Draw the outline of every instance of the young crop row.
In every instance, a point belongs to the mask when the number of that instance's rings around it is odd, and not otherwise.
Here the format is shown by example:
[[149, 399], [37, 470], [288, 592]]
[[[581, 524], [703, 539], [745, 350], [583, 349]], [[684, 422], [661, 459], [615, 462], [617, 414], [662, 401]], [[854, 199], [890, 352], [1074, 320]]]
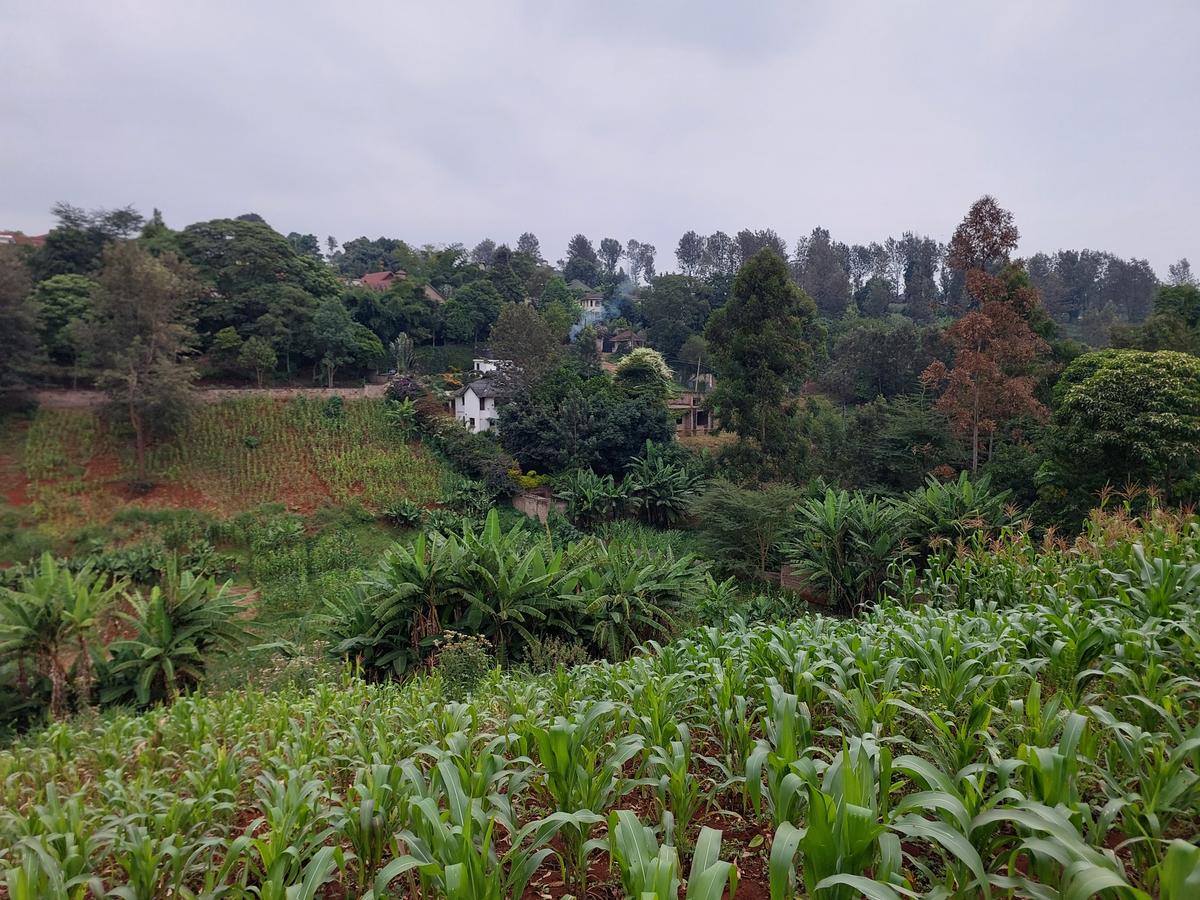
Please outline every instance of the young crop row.
[[[374, 510], [404, 498], [422, 504], [436, 499], [440, 466], [425, 450], [400, 439], [384, 420], [382, 404], [374, 401], [353, 401], [331, 405], [305, 397], [282, 403], [267, 399], [242, 399], [198, 406], [173, 438], [154, 445], [149, 452], [149, 470], [153, 479], [192, 493], [196, 503], [208, 501], [220, 509], [234, 510], [283, 499], [315, 507], [329, 499], [343, 504], [359, 498]], [[30, 425], [23, 456], [32, 494], [44, 519], [79, 518], [86, 510], [79, 495], [108, 489], [106, 485], [84, 477], [97, 452], [112, 450], [115, 466], [102, 477], [119, 478], [133, 470], [130, 450], [117, 440], [109, 448], [96, 415], [91, 411], [41, 409]]]
[[858, 620], [815, 616], [779, 625], [708, 627], [619, 664], [595, 664], [538, 678], [496, 675], [466, 703], [447, 703], [436, 676], [372, 685], [351, 676], [307, 691], [181, 699], [169, 708], [87, 724], [60, 724], [0, 754], [0, 861], [10, 897], [119, 896], [313, 897], [328, 891], [373, 897], [505, 898], [604, 887], [630, 897], [720, 898], [739, 877], [774, 897], [1196, 897], [1200, 870], [1200, 525], [1194, 521], [1089, 552], [1040, 550], [1018, 537], [984, 555], [935, 559], [924, 576], [895, 573], [891, 599]]

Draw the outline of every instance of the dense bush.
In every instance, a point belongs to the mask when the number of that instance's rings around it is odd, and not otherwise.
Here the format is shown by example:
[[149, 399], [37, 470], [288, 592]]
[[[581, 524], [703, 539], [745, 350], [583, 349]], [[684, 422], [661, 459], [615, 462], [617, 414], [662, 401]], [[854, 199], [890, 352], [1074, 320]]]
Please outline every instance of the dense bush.
[[794, 521], [795, 509], [804, 495], [799, 489], [786, 485], [772, 485], [759, 490], [741, 488], [727, 481], [718, 479], [711, 482], [692, 505], [692, 516], [696, 521], [700, 541], [706, 555], [715, 561], [722, 571], [750, 578], [765, 579], [768, 573], [777, 572], [782, 561], [781, 546]]
[[668, 419], [665, 405], [658, 398], [648, 395], [628, 396], [606, 376], [569, 364], [548, 376], [534, 386], [518, 394], [501, 408], [499, 419], [500, 436], [504, 447], [524, 468], [554, 474], [574, 469], [591, 469], [601, 474], [621, 474], [630, 459], [639, 453], [647, 442], [664, 443], [673, 440], [673, 429]]
[[419, 526], [424, 520], [425, 512], [423, 507], [406, 498], [402, 498], [384, 508], [382, 512], [383, 518], [395, 525], [406, 528]]
[[676, 629], [676, 617], [705, 590], [704, 569], [689, 555], [677, 556], [670, 550], [647, 550], [589, 539], [558, 549], [521, 516], [505, 531], [494, 509], [479, 529], [464, 521], [458, 531], [425, 531], [409, 546], [397, 544], [385, 552], [378, 566], [366, 574], [361, 583], [347, 587], [328, 602], [326, 613], [335, 638], [331, 649], [337, 655], [360, 662], [372, 675], [403, 674], [426, 662], [446, 630], [482, 635], [490, 640], [501, 664], [527, 657], [530, 643], [551, 637], [587, 639], [599, 653], [620, 658], [649, 637], [664, 637]]
[[436, 669], [440, 675], [445, 696], [451, 700], [462, 700], [480, 684], [496, 664], [490, 642], [482, 636], [448, 631], [437, 646]]
[[437, 417], [429, 421], [426, 433], [426, 439], [432, 447], [441, 453], [455, 470], [466, 477], [484, 482], [494, 493], [510, 494], [515, 493], [516, 485], [510, 472], [516, 465], [514, 461], [488, 433], [476, 433], [470, 431], [456, 419], [445, 417]]
[[525, 664], [532, 673], [540, 674], [553, 672], [560, 668], [571, 669], [591, 662], [592, 658], [584, 644], [576, 639], [569, 640], [553, 635], [535, 636], [528, 643], [525, 649]]
[[808, 499], [799, 503], [795, 513], [796, 521], [790, 539], [783, 549], [784, 557], [808, 585], [836, 609], [849, 612], [873, 602], [890, 565], [907, 551], [902, 546], [906, 508], [891, 501], [869, 499], [862, 494], [828, 490], [822, 499]]

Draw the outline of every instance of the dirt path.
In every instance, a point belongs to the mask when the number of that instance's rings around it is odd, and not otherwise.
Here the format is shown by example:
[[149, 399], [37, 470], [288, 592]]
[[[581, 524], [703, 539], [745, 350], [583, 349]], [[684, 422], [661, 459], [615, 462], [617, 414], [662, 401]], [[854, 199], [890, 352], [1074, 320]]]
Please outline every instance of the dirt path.
[[[202, 402], [217, 402], [228, 399], [255, 397], [284, 400], [302, 396], [321, 398], [339, 396], [347, 399], [380, 398], [384, 396], [386, 385], [365, 385], [356, 388], [203, 388], [196, 391]], [[80, 409], [93, 408], [101, 405], [106, 401], [103, 392], [92, 390], [44, 389], [34, 392], [39, 405], [49, 408], [68, 409]]]

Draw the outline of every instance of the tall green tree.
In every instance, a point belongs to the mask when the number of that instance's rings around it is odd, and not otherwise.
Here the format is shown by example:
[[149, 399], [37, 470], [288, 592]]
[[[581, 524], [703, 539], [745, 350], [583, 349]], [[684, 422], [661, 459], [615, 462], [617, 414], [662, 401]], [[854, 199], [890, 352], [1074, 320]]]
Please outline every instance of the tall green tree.
[[561, 341], [551, 326], [534, 307], [526, 304], [505, 304], [490, 331], [489, 348], [494, 358], [510, 361], [513, 367], [503, 374], [517, 386], [536, 383], [561, 362], [563, 349]]
[[564, 279], [569, 282], [577, 279], [588, 285], [593, 285], [597, 283], [600, 272], [600, 260], [590, 240], [584, 234], [577, 234], [568, 242], [567, 257], [563, 272]]
[[677, 275], [661, 275], [654, 279], [651, 292], [642, 300], [642, 314], [647, 324], [647, 335], [651, 343], [669, 358], [674, 358], [688, 338], [702, 333], [711, 310], [711, 306], [701, 283], [693, 278]]
[[1113, 327], [1111, 336], [1114, 346], [1147, 350], [1174, 350], [1200, 356], [1200, 289], [1194, 284], [1184, 282], [1176, 285], [1165, 286], [1160, 289], [1155, 300], [1154, 313], [1139, 325]]
[[458, 342], [478, 341], [486, 334], [499, 315], [503, 301], [491, 282], [481, 278], [459, 289], [441, 309], [446, 338]]
[[132, 237], [142, 226], [144, 218], [130, 206], [111, 209], [101, 208], [90, 210], [59, 202], [51, 209], [58, 222], [48, 235], [45, 242], [32, 257], [31, 264], [38, 281], [60, 274], [90, 275], [99, 267], [104, 248], [112, 241]]
[[1172, 351], [1151, 352], [1111, 349], [1080, 355], [1065, 369], [1056, 386], [1051, 441], [1057, 468], [1066, 478], [1069, 487], [1094, 491], [1106, 484], [1119, 488], [1128, 482], [1159, 486], [1172, 498], [1194, 500], [1200, 495], [1200, 358]]
[[34, 300], [38, 309], [39, 329], [43, 345], [47, 353], [54, 362], [64, 365], [74, 364], [78, 347], [72, 337], [72, 326], [85, 320], [90, 306], [90, 296], [96, 284], [89, 277], [75, 274], [63, 274], [50, 277], [37, 285], [34, 292]]
[[296, 307], [300, 316], [309, 316], [320, 301], [339, 296], [343, 287], [334, 273], [320, 258], [299, 253], [289, 240], [262, 222], [224, 219], [188, 225], [178, 236], [181, 254], [216, 290], [207, 293], [197, 313], [199, 331], [210, 335], [229, 325], [245, 335], [260, 317], [267, 314], [290, 316], [290, 311]]
[[146, 480], [146, 451], [151, 438], [171, 430], [185, 417], [191, 403], [195, 369], [186, 361], [194, 342], [191, 309], [200, 290], [191, 268], [170, 253], [157, 257], [135, 242], [119, 241], [107, 246], [92, 298], [92, 311], [86, 327], [87, 354], [99, 370], [96, 385], [106, 392], [113, 408], [133, 430], [137, 480]]
[[383, 346], [376, 335], [364, 326], [355, 322], [349, 312], [340, 300], [327, 300], [319, 306], [313, 319], [313, 337], [320, 365], [326, 374], [327, 387], [333, 387], [335, 374], [338, 369], [348, 364], [356, 364], [364, 367], [383, 361], [385, 354]]
[[539, 239], [531, 232], [523, 232], [519, 237], [516, 244], [516, 251], [529, 257], [536, 263], [540, 263], [542, 259]]
[[623, 253], [621, 242], [616, 239], [608, 237], [601, 240], [599, 246], [599, 257], [606, 275], [611, 276], [615, 275], [618, 264]]
[[15, 247], [0, 246], [0, 334], [4, 349], [0, 353], [0, 408], [22, 401], [27, 387], [26, 371], [36, 358], [38, 345], [36, 309], [30, 298], [30, 276]]
[[488, 277], [503, 301], [511, 303], [521, 303], [525, 298], [524, 280], [517, 274], [514, 268], [514, 255], [507, 245], [501, 245], [495, 248], [489, 267]]
[[754, 254], [736, 277], [728, 303], [711, 316], [705, 333], [720, 378], [708, 401], [725, 427], [745, 438], [755, 439], [768, 453], [774, 443], [788, 441], [781, 428], [811, 366], [816, 335], [814, 302], [790, 280], [786, 261], [770, 246]]
[[846, 266], [848, 252], [845, 246], [833, 242], [827, 229], [816, 227], [808, 238], [797, 244], [797, 280], [802, 287], [814, 300], [820, 313], [830, 318], [841, 318], [845, 313], [850, 301], [851, 286]]

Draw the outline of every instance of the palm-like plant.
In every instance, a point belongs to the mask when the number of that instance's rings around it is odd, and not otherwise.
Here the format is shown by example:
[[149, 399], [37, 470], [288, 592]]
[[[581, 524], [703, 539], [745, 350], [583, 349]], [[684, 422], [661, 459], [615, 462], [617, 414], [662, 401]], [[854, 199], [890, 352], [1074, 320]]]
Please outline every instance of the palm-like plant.
[[456, 592], [468, 605], [464, 621], [468, 628], [482, 630], [494, 643], [500, 663], [506, 663], [514, 633], [527, 643], [535, 638], [531, 626], [544, 622], [571, 600], [559, 592], [558, 587], [564, 579], [562, 550], [550, 554], [549, 548], [540, 543], [522, 552], [518, 547], [519, 525], [506, 535], [500, 528], [497, 512], [493, 509], [489, 512], [483, 529], [477, 534], [467, 526], [462, 539], [464, 565], [452, 577]]
[[578, 578], [593, 643], [612, 659], [619, 659], [647, 638], [668, 634], [674, 626], [674, 614], [682, 604], [699, 596], [704, 590], [703, 571], [689, 554], [676, 559], [670, 552], [647, 554], [624, 547], [600, 546], [590, 564], [579, 572]]
[[703, 478], [683, 465], [669, 460], [660, 446], [648, 441], [642, 454], [632, 459], [626, 469], [626, 481], [630, 504], [647, 523], [660, 527], [670, 526], [683, 517], [702, 486]]
[[618, 484], [611, 474], [601, 476], [589, 469], [581, 469], [569, 473], [564, 477], [556, 496], [566, 503], [566, 514], [573, 523], [582, 528], [591, 527], [614, 518], [628, 499], [628, 483]]
[[77, 696], [82, 705], [89, 705], [94, 674], [92, 659], [93, 644], [100, 616], [124, 590], [125, 582], [111, 582], [88, 564], [75, 573], [46, 553], [15, 590], [4, 590], [0, 595], [0, 656], [15, 656], [22, 689], [27, 677], [25, 666], [28, 661], [49, 680], [51, 690], [50, 711], [58, 719], [67, 713], [67, 686], [72, 662], [75, 667]]
[[245, 641], [250, 636], [242, 617], [243, 612], [230, 588], [230, 583], [218, 584], [214, 578], [179, 570], [177, 560], [171, 557], [167, 564], [162, 585], [153, 587], [148, 596], [131, 598], [133, 612], [121, 615], [138, 630], [133, 638], [116, 641], [110, 646], [114, 659], [110, 672], [111, 682], [101, 694], [106, 701], [123, 699], [131, 695], [140, 706], [172, 698], [180, 691], [194, 687], [201, 681], [207, 665], [214, 655], [227, 652]]
[[327, 607], [327, 615], [339, 638], [332, 651], [343, 656], [361, 658], [364, 664], [376, 669], [403, 674], [423, 659], [436, 638], [443, 630], [443, 619], [454, 614], [451, 608], [455, 600], [454, 574], [462, 568], [464, 555], [461, 543], [457, 538], [421, 533], [409, 548], [397, 543], [385, 551], [378, 567], [365, 577], [359, 589], [334, 599]]
[[801, 502], [796, 511], [796, 527], [793, 538], [784, 548], [784, 555], [796, 570], [837, 608], [849, 611], [873, 600], [886, 574], [888, 565], [903, 553], [901, 542], [901, 510], [889, 502], [868, 499], [861, 494], [828, 490], [823, 498]]
[[925, 486], [908, 493], [902, 503], [910, 537], [918, 548], [918, 557], [923, 560], [940, 545], [953, 544], [977, 534], [989, 535], [1011, 522], [1012, 516], [1006, 506], [1010, 491], [992, 491], [989, 476], [985, 474], [973, 480], [964, 470], [957, 480], [943, 483], [930, 476]]

